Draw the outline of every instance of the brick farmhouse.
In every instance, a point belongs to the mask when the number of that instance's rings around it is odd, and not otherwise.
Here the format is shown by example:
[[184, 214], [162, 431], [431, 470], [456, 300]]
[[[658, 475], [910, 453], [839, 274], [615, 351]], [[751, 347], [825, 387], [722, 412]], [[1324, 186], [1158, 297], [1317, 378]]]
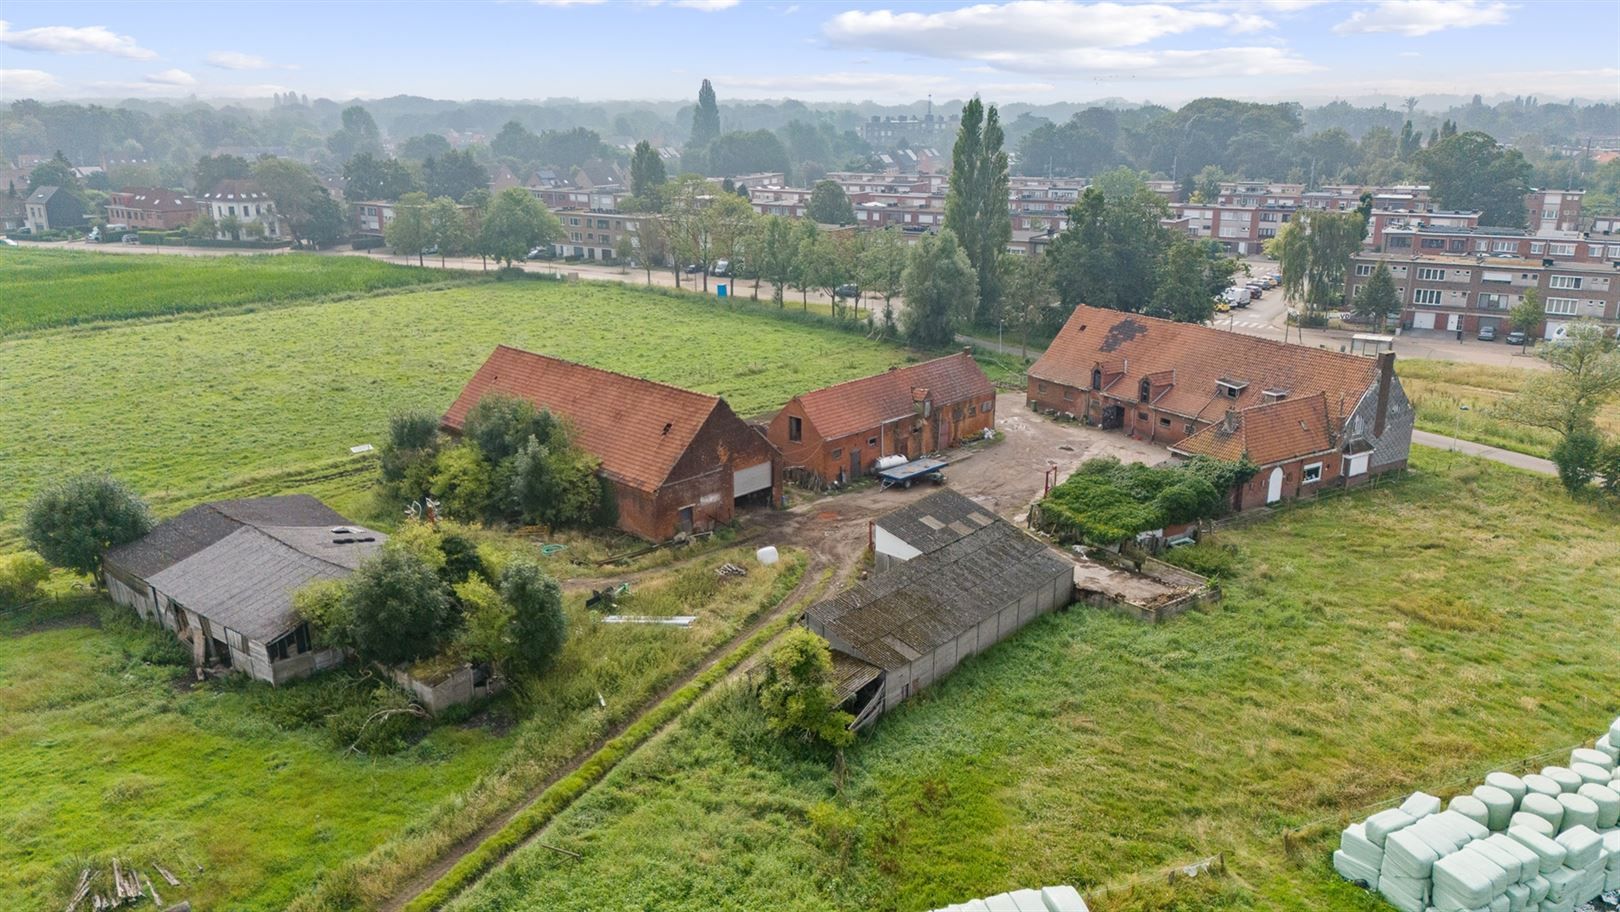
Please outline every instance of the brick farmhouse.
[[979, 436], [994, 427], [995, 389], [971, 356], [963, 352], [808, 392], [793, 398], [771, 421], [766, 435], [783, 456], [785, 466], [825, 484], [841, 482], [869, 473], [881, 457], [899, 454], [913, 459]]
[[1235, 510], [1313, 494], [1327, 486], [1352, 486], [1382, 473], [1406, 468], [1415, 414], [1394, 371], [1394, 353], [1370, 357], [1311, 348], [1133, 314], [1079, 306], [1028, 375], [1027, 399], [1032, 409], [1073, 417], [1086, 423], [1165, 446], [1175, 455], [1206, 455], [1234, 461], [1246, 454], [1261, 470], [1247, 486], [1233, 493]]
[[443, 418], [442, 427], [458, 435], [468, 412], [482, 397], [494, 393], [522, 398], [566, 421], [578, 446], [600, 460], [600, 472], [615, 496], [620, 529], [650, 540], [663, 541], [681, 532], [703, 532], [732, 520], [739, 505], [780, 503], [781, 488], [779, 454], [760, 432], [742, 421], [721, 398], [500, 345], [480, 367]]

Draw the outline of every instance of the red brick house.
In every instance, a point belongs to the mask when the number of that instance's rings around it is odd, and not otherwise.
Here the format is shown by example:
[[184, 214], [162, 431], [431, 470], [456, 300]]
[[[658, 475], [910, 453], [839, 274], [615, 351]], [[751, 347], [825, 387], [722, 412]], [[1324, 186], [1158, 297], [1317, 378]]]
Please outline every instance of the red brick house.
[[578, 445], [601, 461], [600, 473], [615, 493], [620, 529], [657, 542], [681, 532], [705, 531], [730, 521], [741, 506], [779, 504], [781, 491], [780, 456], [762, 434], [742, 421], [721, 398], [500, 345], [477, 371], [443, 418], [442, 426], [450, 433], [459, 433], [468, 412], [485, 394], [498, 393], [524, 398], [568, 422]]
[[106, 207], [106, 222], [111, 225], [126, 225], [134, 229], [174, 230], [190, 224], [201, 213], [196, 199], [185, 193], [160, 188], [132, 187], [110, 193]]
[[786, 468], [800, 471], [824, 483], [840, 482], [869, 473], [879, 458], [897, 454], [913, 458], [950, 447], [994, 427], [995, 389], [969, 353], [963, 352], [801, 394], [790, 401], [771, 421], [766, 436], [782, 454]]
[[1256, 478], [1257, 491], [1239, 491], [1241, 508], [1310, 492], [1330, 484], [1350, 486], [1379, 473], [1405, 468], [1415, 414], [1394, 371], [1394, 354], [1386, 352], [1376, 358], [1305, 347], [1194, 325], [1082, 306], [1077, 308], [1046, 352], [1028, 371], [1028, 402], [1034, 410], [1063, 415], [1168, 447], [1172, 452], [1236, 458], [1245, 452], [1265, 470]]

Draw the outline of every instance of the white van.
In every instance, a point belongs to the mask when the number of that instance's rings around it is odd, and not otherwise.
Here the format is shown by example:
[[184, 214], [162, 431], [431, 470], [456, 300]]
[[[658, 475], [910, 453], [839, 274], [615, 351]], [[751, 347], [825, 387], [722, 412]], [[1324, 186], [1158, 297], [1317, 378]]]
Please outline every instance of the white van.
[[1244, 307], [1250, 303], [1252, 296], [1250, 291], [1247, 287], [1234, 286], [1226, 289], [1223, 294], [1222, 298], [1230, 307]]

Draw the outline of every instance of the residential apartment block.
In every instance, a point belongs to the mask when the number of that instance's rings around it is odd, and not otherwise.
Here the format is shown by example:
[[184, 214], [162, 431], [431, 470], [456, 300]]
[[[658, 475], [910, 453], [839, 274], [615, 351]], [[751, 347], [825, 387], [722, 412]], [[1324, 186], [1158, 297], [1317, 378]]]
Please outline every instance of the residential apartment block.
[[1583, 190], [1531, 190], [1525, 197], [1527, 223], [1531, 231], [1538, 234], [1579, 231], [1581, 227]]
[[199, 207], [196, 199], [182, 192], [160, 188], [144, 187], [132, 187], [110, 193], [106, 207], [106, 220], [109, 225], [125, 225], [135, 228], [169, 230], [185, 227], [199, 215]]

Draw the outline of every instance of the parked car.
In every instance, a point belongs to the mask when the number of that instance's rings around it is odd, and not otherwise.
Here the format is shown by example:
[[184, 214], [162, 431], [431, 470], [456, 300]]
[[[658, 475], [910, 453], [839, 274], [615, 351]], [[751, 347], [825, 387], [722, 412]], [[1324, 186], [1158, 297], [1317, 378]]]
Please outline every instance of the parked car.
[[1505, 342], [1510, 345], [1524, 345], [1527, 341], [1526, 335], [1523, 331], [1513, 330], [1508, 333], [1505, 338]]
[[531, 249], [523, 259], [527, 260], [532, 259], [537, 259], [546, 256], [548, 252], [546, 248], [537, 246]]
[[702, 265], [693, 263], [695, 264], [688, 264], [684, 269], [685, 274], [691, 275], [703, 273], [704, 269]]
[[16, 247], [20, 246], [16, 241], [8, 237], [0, 237], [0, 245], [11, 247]]
[[731, 273], [731, 265], [728, 259], [720, 259], [715, 262], [710, 271], [712, 276], [717, 277], [730, 277]]
[[1245, 286], [1250, 292], [1251, 300], [1258, 300], [1262, 298], [1265, 287], [1261, 284], [1257, 283], [1249, 283]]
[[1239, 286], [1233, 286], [1228, 288], [1223, 292], [1222, 301], [1231, 307], [1245, 307], [1250, 303], [1252, 295], [1248, 288]]
[[1497, 333], [1495, 325], [1485, 325], [1479, 329], [1477, 337], [1479, 341], [1494, 342], [1497, 338]]
[[859, 290], [857, 285], [849, 283], [836, 286], [835, 292], [835, 296], [841, 298], [853, 298], [859, 296]]
[[1218, 313], [1229, 313], [1233, 307], [1224, 299], [1219, 299], [1215, 305], [1215, 311]]
[[140, 242], [140, 238], [138, 233], [131, 232], [124, 235], [121, 239], [121, 243], [128, 245], [138, 245]]

